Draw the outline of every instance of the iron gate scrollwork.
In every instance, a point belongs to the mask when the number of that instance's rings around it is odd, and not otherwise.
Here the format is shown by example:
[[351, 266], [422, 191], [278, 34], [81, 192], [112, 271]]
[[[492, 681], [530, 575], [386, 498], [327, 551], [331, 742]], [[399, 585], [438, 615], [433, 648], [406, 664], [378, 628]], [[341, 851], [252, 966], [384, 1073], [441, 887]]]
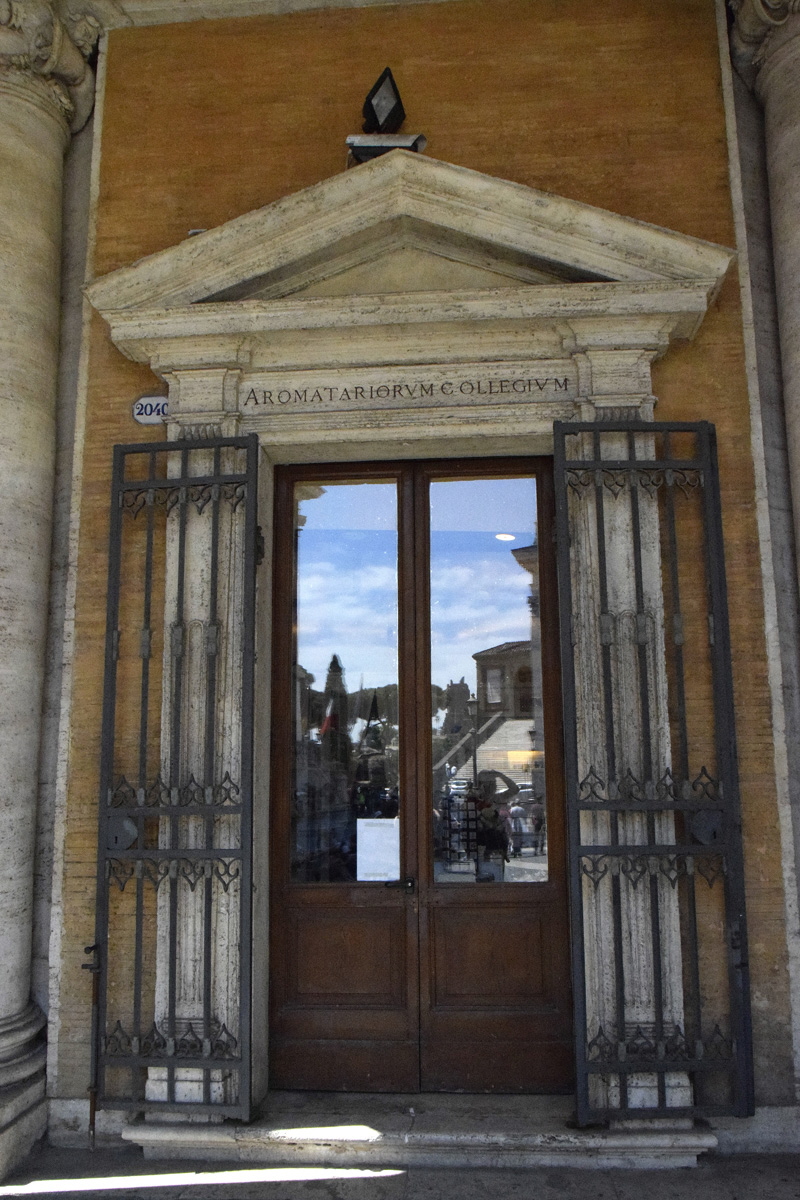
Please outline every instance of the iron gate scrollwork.
[[252, 740], [256, 526], [257, 437], [121, 445], [114, 449], [100, 793], [96, 951], [99, 963], [93, 1085], [99, 1107], [207, 1112], [248, 1119], [250, 1102], [250, 1015]]
[[752, 1062], [742, 849], [725, 576], [714, 431], [708, 423], [555, 423], [555, 477], [563, 674], [578, 1123], [617, 1118], [730, 1113], [743, 1116], [753, 1112]]

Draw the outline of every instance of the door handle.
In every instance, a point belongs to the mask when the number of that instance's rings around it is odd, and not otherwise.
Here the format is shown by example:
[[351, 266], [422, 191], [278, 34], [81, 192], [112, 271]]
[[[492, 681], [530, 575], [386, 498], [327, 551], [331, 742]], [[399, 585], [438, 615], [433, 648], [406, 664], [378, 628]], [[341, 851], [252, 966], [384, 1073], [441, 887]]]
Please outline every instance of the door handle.
[[415, 878], [406, 877], [408, 878], [385, 882], [385, 888], [398, 888], [410, 893], [414, 892], [415, 888]]

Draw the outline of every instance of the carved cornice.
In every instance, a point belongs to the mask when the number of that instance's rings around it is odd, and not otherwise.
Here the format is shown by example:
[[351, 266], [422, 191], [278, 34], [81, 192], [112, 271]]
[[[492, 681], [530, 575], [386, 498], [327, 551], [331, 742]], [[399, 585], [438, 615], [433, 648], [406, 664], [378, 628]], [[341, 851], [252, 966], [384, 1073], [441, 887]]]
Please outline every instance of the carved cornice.
[[0, 0], [0, 70], [4, 73], [26, 73], [42, 81], [47, 87], [54, 103], [74, 133], [82, 128], [91, 113], [94, 100], [94, 75], [87, 61], [103, 29], [109, 26], [129, 23], [115, 0]]
[[728, 0], [734, 15], [734, 22], [731, 32], [731, 51], [734, 62], [748, 82], [752, 85], [758, 70], [767, 56], [776, 33], [793, 15], [800, 14], [800, 0]]

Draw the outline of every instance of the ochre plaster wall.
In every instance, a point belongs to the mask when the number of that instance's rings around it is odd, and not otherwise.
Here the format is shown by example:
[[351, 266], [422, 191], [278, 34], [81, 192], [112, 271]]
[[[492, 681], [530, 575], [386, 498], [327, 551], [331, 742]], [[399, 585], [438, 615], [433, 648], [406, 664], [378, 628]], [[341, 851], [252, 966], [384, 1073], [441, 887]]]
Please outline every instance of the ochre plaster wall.
[[[409, 113], [405, 129], [428, 135], [430, 155], [728, 245], [734, 241], [713, 4], [705, 0], [620, 0], [600, 5], [572, 0], [455, 0], [448, 4], [402, 6], [118, 30], [109, 39], [95, 264], [97, 276], [182, 240], [190, 229], [214, 226], [343, 170], [345, 135], [359, 131], [362, 98], [384, 65], [392, 64]], [[742, 781], [759, 1103], [793, 1100], [783, 904], [749, 431], [737, 281], [731, 275], [694, 344], [672, 349], [654, 372], [659, 418], [712, 419], [719, 433]], [[112, 346], [101, 319], [91, 329], [88, 414], [82, 499], [67, 844], [58, 1093], [83, 1096], [88, 1078], [89, 981], [80, 970], [83, 946], [92, 941], [108, 504], [112, 444], [148, 435], [130, 420], [131, 400], [144, 390], [164, 390], [148, 370], [125, 360]]]

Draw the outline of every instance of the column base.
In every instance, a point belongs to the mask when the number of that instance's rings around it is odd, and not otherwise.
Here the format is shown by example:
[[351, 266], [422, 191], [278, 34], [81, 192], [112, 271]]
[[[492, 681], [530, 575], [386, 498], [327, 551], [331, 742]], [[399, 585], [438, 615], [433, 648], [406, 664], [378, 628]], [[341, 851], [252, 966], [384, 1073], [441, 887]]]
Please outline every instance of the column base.
[[30, 1151], [37, 1140], [45, 1135], [47, 1123], [47, 1107], [45, 1096], [46, 1045], [42, 1033], [46, 1019], [37, 1006], [31, 1003], [26, 1009], [16, 1015], [0, 1020], [0, 1179], [4, 1178]]
[[[16, 1015], [0, 1020], [0, 1106], [2, 1102], [2, 1095], [5, 1089], [21, 1083], [43, 1071], [46, 1061], [46, 1044], [41, 1034], [46, 1022], [45, 1016], [35, 1004], [31, 1004], [25, 1009]], [[6, 1123], [0, 1119], [0, 1129]]]
[[45, 1097], [45, 1076], [43, 1068], [36, 1076], [16, 1085], [0, 1088], [0, 1181], [30, 1153], [35, 1143], [45, 1135], [47, 1124], [47, 1105]]

